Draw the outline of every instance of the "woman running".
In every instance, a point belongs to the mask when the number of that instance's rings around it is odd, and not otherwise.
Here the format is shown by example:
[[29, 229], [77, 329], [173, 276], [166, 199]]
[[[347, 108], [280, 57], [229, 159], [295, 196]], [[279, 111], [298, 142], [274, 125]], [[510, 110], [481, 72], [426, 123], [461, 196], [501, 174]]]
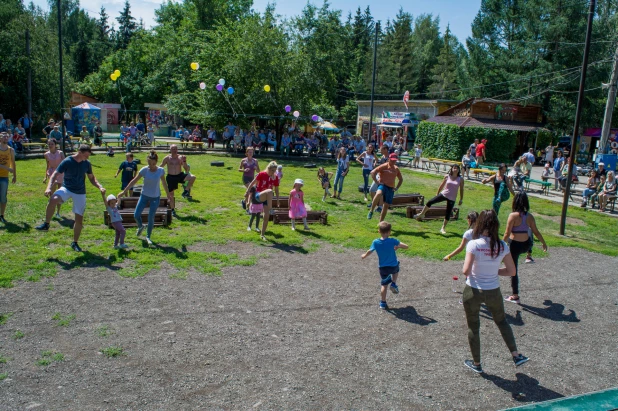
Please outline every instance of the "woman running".
[[[55, 139], [50, 139], [48, 142], [48, 146], [49, 150], [44, 155], [46, 162], [46, 174], [43, 183], [47, 183], [48, 179], [53, 175], [55, 170], [65, 157], [64, 153], [57, 149], [57, 143]], [[62, 186], [64, 175], [63, 173], [57, 173], [55, 179], [54, 183], [53, 181], [51, 187], [52, 192], [54, 192]], [[61, 219], [60, 212], [62, 203], [57, 204], [57, 210], [56, 217]]]
[[248, 203], [251, 187], [257, 186], [257, 190], [254, 195], [252, 201], [256, 203], [262, 203], [263, 205], [264, 219], [262, 224], [261, 239], [266, 241], [265, 234], [269, 220], [269, 215], [272, 209], [273, 195], [273, 188], [277, 198], [277, 206], [279, 206], [279, 179], [276, 174], [277, 170], [277, 163], [273, 161], [270, 162], [265, 170], [257, 174], [254, 180], [249, 184], [245, 193], [245, 203]]
[[147, 157], [148, 166], [141, 169], [137, 175], [118, 196], [118, 198], [125, 196], [132, 186], [136, 184], [141, 178], [144, 178], [143, 187], [134, 213], [134, 217], [137, 224], [137, 237], [143, 232], [142, 213], [146, 207], [149, 207], [148, 223], [146, 240], [148, 245], [152, 245], [151, 234], [153, 229], [156, 212], [160, 202], [160, 184], [162, 185], [170, 202], [172, 197], [169, 191], [165, 176], [165, 169], [158, 166], [158, 154], [153, 149]]
[[464, 195], [464, 180], [461, 176], [460, 166], [456, 164], [451, 166], [450, 170], [443, 180], [439, 188], [436, 196], [427, 202], [420, 214], [419, 214], [414, 217], [418, 220], [422, 220], [429, 209], [435, 204], [446, 201], [446, 212], [440, 232], [446, 234], [445, 228], [449, 221], [457, 198], [458, 190], [460, 199], [458, 204], [461, 206]]
[[518, 304], [520, 303], [519, 292], [518, 265], [519, 256], [531, 250], [532, 242], [530, 231], [539, 239], [542, 244], [543, 251], [547, 252], [547, 246], [543, 237], [536, 227], [535, 219], [529, 212], [529, 201], [526, 192], [518, 192], [514, 197], [512, 208], [513, 212], [509, 215], [505, 232], [503, 238], [504, 242], [510, 240], [510, 249], [515, 268], [515, 275], [511, 278], [512, 294], [504, 300]]
[[341, 199], [340, 197], [343, 187], [343, 182], [349, 171], [349, 158], [346, 147], [340, 147], [337, 153], [337, 171], [335, 176], [334, 189], [333, 194], [330, 198], [336, 198]]
[[[486, 210], [481, 212], [476, 224], [473, 234], [474, 239], [467, 244], [463, 273], [466, 277], [466, 284], [462, 297], [468, 328], [468, 340], [473, 359], [464, 361], [464, 365], [478, 373], [482, 373], [480, 337], [480, 320], [479, 316], [481, 304], [485, 304], [498, 328], [512, 356], [515, 366], [521, 365], [528, 361], [527, 357], [518, 352], [514, 335], [505, 315], [502, 295], [500, 289], [499, 276], [514, 276], [516, 271], [508, 246], [499, 239], [499, 224], [497, 213], [492, 210]], [[505, 267], [500, 268], [503, 262]]]
[[505, 164], [501, 163], [497, 172], [493, 175], [487, 178], [482, 180], [483, 185], [484, 184], [491, 182], [493, 182], [494, 187], [493, 209], [498, 215], [500, 208], [501, 204], [509, 199], [511, 193], [514, 197], [515, 194], [509, 179], [506, 175], [506, 171], [507, 169]]
[[364, 152], [360, 154], [356, 161], [363, 166], [362, 170], [364, 182], [364, 201], [367, 202], [368, 200], [367, 195], [369, 192], [369, 177], [370, 173], [374, 167], [376, 162], [376, 157], [374, 152], [374, 148], [373, 144], [369, 144]]

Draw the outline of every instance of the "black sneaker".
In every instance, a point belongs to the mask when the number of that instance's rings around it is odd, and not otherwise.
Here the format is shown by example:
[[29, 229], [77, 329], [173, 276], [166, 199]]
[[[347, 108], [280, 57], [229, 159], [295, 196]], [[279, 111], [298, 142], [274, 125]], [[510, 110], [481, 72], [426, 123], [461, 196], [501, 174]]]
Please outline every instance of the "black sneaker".
[[189, 192], [186, 190], [184, 190], [182, 194], [182, 197], [185, 198], [189, 196]]
[[43, 231], [48, 231], [50, 227], [51, 226], [47, 223], [45, 222], [40, 225], [35, 227], [36, 230]]
[[513, 357], [513, 359], [515, 366], [519, 366], [529, 361], [529, 358], [521, 354], [517, 355], [519, 356]]
[[2, 214], [1, 216], [0, 214], [0, 222], [4, 223], [2, 224], [7, 224], [7, 222]]
[[473, 371], [477, 373], [483, 373], [483, 370], [481, 365], [475, 365], [473, 360], [465, 360], [464, 363], [465, 366], [469, 368]]
[[243, 200], [241, 200], [241, 204], [243, 209], [246, 209], [246, 202], [243, 198]]
[[71, 247], [74, 251], [78, 252], [82, 252], [82, 250], [79, 246], [77, 242], [73, 242], [71, 243]]

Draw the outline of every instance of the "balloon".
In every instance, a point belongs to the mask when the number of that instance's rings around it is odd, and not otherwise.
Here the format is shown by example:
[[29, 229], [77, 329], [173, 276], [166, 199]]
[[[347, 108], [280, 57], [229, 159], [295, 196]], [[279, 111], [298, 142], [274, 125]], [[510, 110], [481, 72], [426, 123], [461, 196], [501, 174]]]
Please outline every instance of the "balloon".
[[112, 81], [116, 81], [117, 78], [113, 72], [111, 75], [110, 73], [110, 78]]
[[199, 68], [199, 63], [195, 62], [192, 62], [190, 65], [191, 69], [194, 70], [198, 70]]
[[222, 86], [226, 85], [225, 84], [225, 79], [221, 78], [222, 79], [219, 79], [218, 83]]
[[294, 117], [298, 118], [300, 114], [299, 111], [294, 111], [293, 113]]
[[271, 89], [269, 85], [265, 85], [264, 87], [264, 91], [267, 93], [269, 93]]
[[203, 82], [201, 82], [199, 86], [200, 86], [200, 89], [204, 90], [206, 88], [206, 84]]
[[114, 73], [117, 78], [121, 76], [121, 74], [120, 70], [116, 69], [114, 72]]
[[218, 91], [222, 91], [223, 90], [223, 86], [221, 84], [217, 84], [216, 87], [216, 88]]
[[312, 117], [312, 121], [317, 122], [319, 118], [318, 116], [314, 114]]
[[285, 107], [285, 111], [288, 113], [290, 112], [292, 108], [291, 107], [290, 105], [286, 105]]
[[233, 95], [234, 93], [234, 89], [233, 87], [229, 87], [227, 88], [227, 92], [229, 95]]

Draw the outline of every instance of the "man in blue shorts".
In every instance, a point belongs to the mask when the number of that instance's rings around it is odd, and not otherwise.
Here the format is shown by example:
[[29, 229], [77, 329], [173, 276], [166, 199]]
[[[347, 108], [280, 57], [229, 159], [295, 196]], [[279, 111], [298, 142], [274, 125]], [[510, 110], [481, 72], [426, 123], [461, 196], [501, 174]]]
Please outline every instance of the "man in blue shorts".
[[[384, 219], [391, 204], [392, 205], [394, 194], [399, 188], [403, 182], [402, 174], [396, 164], [398, 159], [397, 155], [393, 153], [389, 155], [389, 161], [373, 169], [370, 174], [375, 183], [378, 185], [378, 189], [373, 199], [367, 218], [372, 219], [374, 209], [376, 208], [382, 198], [383, 198], [384, 203], [380, 217], [381, 223]], [[395, 188], [395, 180], [397, 177], [398, 183]], [[378, 181], [376, 175], [380, 176], [379, 183]]]
[[[92, 185], [97, 187], [104, 195], [106, 191], [96, 179], [92, 171], [92, 166], [88, 159], [91, 154], [91, 150], [90, 146], [84, 144], [79, 147], [77, 154], [65, 158], [58, 166], [50, 178], [45, 194], [50, 200], [47, 205], [45, 222], [35, 228], [40, 231], [45, 231], [49, 230], [51, 220], [57, 205], [64, 203], [69, 199], [73, 199], [73, 211], [75, 215], [74, 229], [74, 240], [71, 245], [72, 249], [78, 252], [83, 251], [78, 244], [83, 225], [83, 217], [86, 206], [86, 194], [85, 177], [87, 176]], [[60, 188], [52, 194], [51, 188], [52, 184], [56, 179], [56, 175], [64, 173], [64, 180], [61, 188]]]

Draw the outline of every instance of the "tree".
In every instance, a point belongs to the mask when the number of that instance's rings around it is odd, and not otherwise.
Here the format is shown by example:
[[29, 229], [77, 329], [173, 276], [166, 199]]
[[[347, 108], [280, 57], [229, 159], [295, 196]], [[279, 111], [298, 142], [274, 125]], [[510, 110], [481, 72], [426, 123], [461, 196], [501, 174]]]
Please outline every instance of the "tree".
[[457, 50], [459, 43], [456, 38], [451, 34], [449, 24], [443, 38], [443, 44], [437, 63], [432, 69], [432, 75], [433, 83], [429, 86], [430, 97], [443, 99], [452, 98], [457, 95], [457, 91], [451, 91], [457, 88]]
[[125, 0], [125, 4], [124, 8], [116, 19], [119, 25], [117, 33], [116, 46], [117, 49], [126, 49], [130, 42], [137, 29], [136, 19], [131, 15], [129, 0]]
[[[421, 14], [414, 20], [414, 27], [411, 38], [411, 45], [415, 70], [414, 71], [414, 82], [416, 86], [414, 90], [419, 98], [425, 98], [430, 84], [432, 83], [431, 70], [437, 63], [437, 58], [440, 52], [441, 42], [440, 40], [439, 17], [434, 17], [430, 14]], [[411, 98], [413, 98], [414, 93], [410, 90], [412, 95]]]

